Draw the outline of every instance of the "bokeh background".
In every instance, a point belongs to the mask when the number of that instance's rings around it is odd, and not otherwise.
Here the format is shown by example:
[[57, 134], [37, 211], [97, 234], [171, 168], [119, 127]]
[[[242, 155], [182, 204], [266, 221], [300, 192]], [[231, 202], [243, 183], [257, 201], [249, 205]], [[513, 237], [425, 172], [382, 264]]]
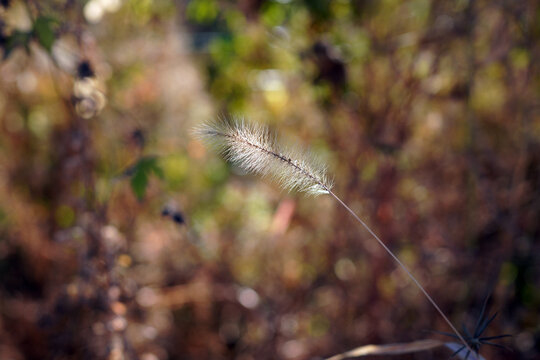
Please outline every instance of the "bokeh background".
[[[499, 311], [485, 335], [513, 334], [500, 342], [513, 350], [481, 347], [485, 359], [538, 359], [540, 355], [540, 90], [539, 67], [540, 9], [537, 1], [323, 0], [166, 1], [162, 0], [1, 0], [0, 5], [0, 265], [0, 359], [321, 359], [359, 346], [446, 338], [426, 331], [450, 331], [432, 307], [367, 233], [328, 196], [311, 197], [282, 191], [271, 182], [241, 172], [191, 136], [193, 126], [220, 116], [238, 116], [269, 125], [284, 140], [304, 147], [328, 163], [337, 192], [409, 266], [456, 325], [473, 328], [487, 295], [489, 315]], [[448, 358], [451, 353], [444, 349], [391, 358], [421, 359]]]

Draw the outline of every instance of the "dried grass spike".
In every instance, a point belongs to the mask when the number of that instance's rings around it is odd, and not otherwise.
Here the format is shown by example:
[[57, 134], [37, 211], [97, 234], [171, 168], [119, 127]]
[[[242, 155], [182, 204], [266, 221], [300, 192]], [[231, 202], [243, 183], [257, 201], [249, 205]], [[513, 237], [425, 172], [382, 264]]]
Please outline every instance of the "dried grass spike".
[[305, 192], [312, 195], [327, 194], [333, 186], [326, 174], [326, 167], [318, 163], [303, 151], [287, 149], [280, 145], [270, 133], [267, 127], [237, 119], [227, 119], [202, 125], [195, 129], [195, 134], [207, 142], [217, 147], [228, 160], [247, 171], [274, 178], [285, 189]]

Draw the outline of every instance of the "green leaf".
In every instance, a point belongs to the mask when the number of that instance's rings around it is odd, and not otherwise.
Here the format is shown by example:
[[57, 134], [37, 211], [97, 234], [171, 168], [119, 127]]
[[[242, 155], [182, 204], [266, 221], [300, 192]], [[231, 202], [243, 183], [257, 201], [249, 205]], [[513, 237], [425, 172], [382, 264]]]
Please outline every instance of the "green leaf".
[[138, 161], [131, 169], [128, 169], [127, 173], [131, 174], [131, 186], [134, 193], [140, 201], [144, 197], [148, 183], [150, 174], [153, 174], [162, 179], [164, 176], [163, 170], [159, 166], [157, 157], [141, 157]]
[[188, 3], [187, 9], [187, 14], [188, 18], [202, 24], [206, 24], [210, 23], [215, 20], [218, 15], [219, 11], [217, 3], [213, 0], [195, 0]]
[[134, 174], [131, 179], [131, 186], [134, 193], [139, 200], [140, 200], [144, 197], [146, 190], [146, 189], [148, 182], [148, 178], [147, 174], [143, 171], [138, 170]]
[[46, 50], [50, 52], [54, 43], [55, 39], [55, 34], [53, 28], [59, 22], [55, 19], [50, 17], [41, 16], [36, 19], [33, 27], [33, 31], [36, 37], [39, 42]]
[[31, 34], [29, 33], [18, 31], [14, 31], [10, 36], [6, 38], [5, 43], [3, 58], [4, 60], [8, 58], [12, 51], [19, 47], [23, 47], [28, 50], [29, 49], [28, 45], [31, 38]]

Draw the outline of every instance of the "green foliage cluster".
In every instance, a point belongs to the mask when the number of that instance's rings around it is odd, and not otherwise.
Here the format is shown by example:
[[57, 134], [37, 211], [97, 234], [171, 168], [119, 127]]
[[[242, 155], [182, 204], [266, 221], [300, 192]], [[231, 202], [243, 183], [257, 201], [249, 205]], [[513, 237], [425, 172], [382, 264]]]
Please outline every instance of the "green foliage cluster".
[[28, 53], [30, 41], [35, 40], [46, 50], [50, 52], [55, 39], [55, 28], [58, 24], [58, 20], [54, 18], [45, 16], [40, 16], [33, 21], [32, 28], [30, 31], [24, 31], [16, 30], [12, 33], [8, 35], [2, 35], [3, 51], [3, 57], [5, 61], [14, 50], [21, 47], [25, 49]]

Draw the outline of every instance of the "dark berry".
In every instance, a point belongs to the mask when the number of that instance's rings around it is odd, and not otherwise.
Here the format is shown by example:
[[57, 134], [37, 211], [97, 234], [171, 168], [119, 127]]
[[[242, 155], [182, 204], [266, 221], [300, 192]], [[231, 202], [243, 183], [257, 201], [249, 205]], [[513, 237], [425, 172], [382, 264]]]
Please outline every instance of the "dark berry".
[[91, 65], [87, 60], [84, 60], [79, 63], [77, 70], [77, 73], [78, 77], [82, 79], [82, 78], [93, 77], [95, 74], [93, 69]]
[[184, 223], [184, 219], [181, 213], [180, 212], [176, 212], [173, 216], [172, 218], [174, 222], [176, 222], [178, 224], [182, 224]]

